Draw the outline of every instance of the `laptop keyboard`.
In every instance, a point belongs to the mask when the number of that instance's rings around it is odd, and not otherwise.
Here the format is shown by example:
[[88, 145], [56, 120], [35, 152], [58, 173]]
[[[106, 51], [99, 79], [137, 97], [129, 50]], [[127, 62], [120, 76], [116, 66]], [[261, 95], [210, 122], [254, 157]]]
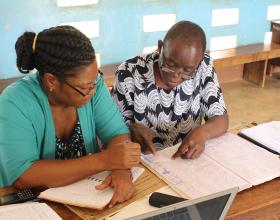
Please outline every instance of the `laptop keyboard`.
[[183, 209], [180, 209], [172, 211], [155, 216], [144, 219], [146, 220], [191, 220], [191, 219], [188, 214], [186, 209], [185, 208], [181, 208]]

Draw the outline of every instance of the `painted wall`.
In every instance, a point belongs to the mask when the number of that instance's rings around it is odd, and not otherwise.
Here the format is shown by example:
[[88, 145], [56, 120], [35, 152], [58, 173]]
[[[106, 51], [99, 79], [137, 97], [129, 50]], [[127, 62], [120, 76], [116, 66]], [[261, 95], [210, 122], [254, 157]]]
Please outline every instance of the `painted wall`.
[[[17, 38], [26, 30], [38, 32], [46, 28], [66, 22], [74, 22], [88, 20], [99, 20], [100, 29], [100, 33], [99, 37], [91, 39], [94, 47], [101, 57], [101, 65], [120, 62], [138, 54], [142, 53], [144, 47], [157, 45], [157, 40], [163, 38], [165, 32], [155, 32], [147, 33], [143, 32], [143, 16], [153, 14], [176, 13], [176, 21], [183, 20], [191, 20], [202, 26], [206, 33], [209, 48], [210, 38], [225, 35], [237, 35], [237, 45], [243, 45], [258, 42], [263, 42], [264, 38], [264, 33], [270, 30], [270, 21], [267, 21], [267, 9], [269, 5], [280, 5], [280, 0], [203, 0], [199, 1], [195, 0], [99, 0], [98, 4], [90, 6], [59, 8], [55, 0], [0, 0], [0, 79], [14, 77], [20, 75], [16, 67], [16, 57], [14, 47]], [[222, 9], [225, 8], [240, 8], [239, 24], [221, 27], [211, 27], [211, 17], [212, 9]]]

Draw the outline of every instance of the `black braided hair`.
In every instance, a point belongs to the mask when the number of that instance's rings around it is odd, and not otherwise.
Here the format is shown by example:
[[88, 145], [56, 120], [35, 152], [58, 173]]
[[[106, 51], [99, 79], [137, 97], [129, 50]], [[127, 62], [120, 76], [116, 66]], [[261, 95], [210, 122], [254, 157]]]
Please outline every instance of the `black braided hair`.
[[32, 49], [33, 41], [36, 35], [34, 32], [24, 32], [17, 40], [15, 47], [17, 58], [17, 66], [20, 72], [24, 73], [28, 73], [35, 68], [38, 70], [41, 75], [48, 72], [60, 77], [74, 75], [77, 69], [88, 65], [95, 60], [95, 52], [89, 39], [85, 35], [75, 28], [71, 26], [58, 26], [43, 30], [37, 36], [35, 50]]
[[184, 43], [189, 44], [195, 43], [198, 45], [200, 45], [204, 53], [206, 49], [206, 37], [204, 32], [202, 28], [198, 25], [190, 21], [180, 21], [175, 24], [171, 27], [167, 33], [164, 38], [164, 42], [169, 41], [167, 40], [172, 40], [179, 37], [183, 40]]

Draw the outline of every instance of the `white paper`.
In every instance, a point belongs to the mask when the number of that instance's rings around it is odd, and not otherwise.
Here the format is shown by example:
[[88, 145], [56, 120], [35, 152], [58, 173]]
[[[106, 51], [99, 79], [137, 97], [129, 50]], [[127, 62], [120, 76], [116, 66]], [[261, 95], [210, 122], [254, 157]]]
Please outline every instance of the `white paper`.
[[280, 153], [280, 121], [274, 121], [262, 124], [249, 128], [242, 130], [241, 133], [260, 143], [269, 148], [279, 153]]
[[157, 152], [155, 156], [151, 154], [147, 155], [142, 155], [141, 158], [144, 164], [156, 171], [157, 174], [164, 180], [175, 190], [183, 196], [191, 199], [200, 197], [238, 186], [242, 190], [251, 187], [251, 184], [225, 168], [209, 157], [204, 153], [198, 158], [193, 160], [189, 160], [178, 158], [171, 160], [171, 156], [174, 154], [178, 147], [178, 146], [169, 147]]
[[62, 220], [49, 206], [44, 203], [30, 202], [29, 203], [25, 203], [13, 205], [1, 206], [0, 209], [0, 219], [3, 220]]
[[[102, 183], [102, 182], [110, 173], [109, 171], [105, 171], [91, 176], [85, 179], [69, 185], [61, 187], [51, 188], [39, 194], [39, 198], [42, 198], [66, 204], [78, 206], [83, 207], [98, 209], [103, 209], [110, 201], [114, 194], [114, 190], [110, 187], [103, 190], [96, 190], [95, 187], [96, 186]], [[139, 167], [131, 168], [134, 182], [144, 171], [144, 169]]]
[[[150, 212], [159, 209], [155, 207], [154, 207], [149, 204], [149, 199], [150, 195], [148, 195], [126, 206], [119, 211], [110, 215], [104, 219], [113, 220], [117, 220], [129, 218], [134, 216]], [[156, 191], [156, 192], [160, 192], [166, 194], [175, 196], [179, 196], [179, 194], [177, 193], [168, 186], [165, 186]]]
[[264, 149], [259, 147], [248, 141], [236, 135], [230, 133], [226, 133], [218, 138], [210, 140], [206, 144], [206, 148], [205, 153], [214, 160], [226, 168], [249, 182], [253, 185], [257, 185], [273, 179], [280, 176], [280, 160], [278, 156]]

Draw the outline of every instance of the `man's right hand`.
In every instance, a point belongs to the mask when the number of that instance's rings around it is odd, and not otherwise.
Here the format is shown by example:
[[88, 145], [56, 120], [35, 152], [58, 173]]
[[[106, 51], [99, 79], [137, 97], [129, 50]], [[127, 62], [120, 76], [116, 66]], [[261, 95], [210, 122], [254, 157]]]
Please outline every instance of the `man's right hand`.
[[153, 145], [153, 132], [151, 129], [144, 126], [140, 124], [134, 123], [133, 122], [130, 126], [131, 136], [132, 141], [139, 143], [141, 146], [141, 148], [142, 152], [146, 152], [147, 150], [154, 154], [156, 153], [156, 151]]
[[138, 166], [140, 162], [141, 149], [139, 144], [138, 143], [134, 143], [130, 141], [126, 141], [108, 146], [106, 150], [102, 151], [102, 153], [104, 156], [104, 158], [107, 170], [122, 169], [126, 169], [134, 167], [134, 166]]

